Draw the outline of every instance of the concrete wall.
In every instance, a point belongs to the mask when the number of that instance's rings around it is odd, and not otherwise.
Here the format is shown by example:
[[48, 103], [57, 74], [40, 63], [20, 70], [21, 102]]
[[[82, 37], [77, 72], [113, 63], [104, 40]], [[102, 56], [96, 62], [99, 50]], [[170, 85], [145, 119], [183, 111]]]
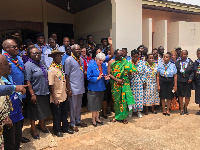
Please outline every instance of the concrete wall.
[[[42, 0], [1, 0], [0, 7], [0, 20], [11, 20], [22, 21], [39, 22], [43, 22], [42, 15]], [[55, 6], [48, 3], [46, 3], [47, 15], [47, 20], [48, 22], [57, 23], [68, 23], [73, 24], [74, 22], [74, 15], [71, 14]]]
[[156, 21], [155, 24], [155, 29], [153, 42], [153, 46], [156, 47], [163, 46], [165, 49], [165, 53], [167, 50], [167, 20], [158, 20], [160, 21]]
[[112, 0], [113, 8], [113, 18], [112, 23], [113, 27], [112, 31], [113, 33], [113, 37], [116, 33], [116, 40], [113, 46], [114, 46], [114, 48], [120, 49], [124, 47], [128, 48], [129, 53], [130, 55], [130, 51], [142, 44], [142, 0], [117, 0]]
[[179, 22], [171, 22], [170, 24], [169, 22], [168, 37], [168, 43], [167, 48], [169, 52], [175, 49], [175, 47], [181, 46], [179, 44], [179, 32], [180, 34], [179, 30], [180, 32], [179, 28], [180, 30], [179, 26]]
[[104, 37], [109, 37], [110, 35], [110, 30], [112, 27], [112, 8], [111, 1], [109, 0], [105, 0], [105, 1], [98, 4], [94, 6], [75, 14], [75, 20], [74, 29], [75, 39], [77, 39], [79, 37], [87, 38], [85, 37], [90, 34], [94, 35], [94, 39], [96, 43], [100, 43], [101, 38]]
[[148, 49], [150, 54], [152, 50], [152, 18], [147, 18], [149, 19], [144, 19], [142, 22], [142, 44], [144, 44]]
[[189, 51], [189, 57], [193, 60], [194, 60], [198, 57], [196, 57], [196, 52], [197, 48], [200, 48], [200, 22], [185, 22], [181, 21], [180, 23], [179, 21], [179, 31], [180, 29], [179, 38], [179, 45], [183, 48], [181, 49], [185, 49]]
[[200, 48], [200, 22], [190, 22], [180, 21], [178, 22], [172, 22], [169, 24], [168, 41], [168, 51], [174, 50], [175, 47], [180, 46], [182, 49], [187, 50], [188, 50], [189, 54], [189, 57], [193, 60], [197, 59], [196, 58], [196, 52], [197, 48]]
[[180, 21], [195, 22], [200, 22], [200, 16], [198, 15], [194, 15], [179, 13], [170, 12], [154, 10], [147, 9], [143, 9], [142, 12], [142, 17], [143, 19], [152, 18], [152, 28], [154, 33], [155, 27], [155, 22], [159, 20], [168, 20], [168, 30], [169, 28], [169, 23], [172, 22]]

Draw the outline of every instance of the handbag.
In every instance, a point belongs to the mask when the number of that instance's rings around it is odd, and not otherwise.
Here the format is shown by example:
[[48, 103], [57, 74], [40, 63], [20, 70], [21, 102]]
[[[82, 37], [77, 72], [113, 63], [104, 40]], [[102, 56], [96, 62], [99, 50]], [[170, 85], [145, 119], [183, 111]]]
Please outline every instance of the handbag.
[[174, 98], [171, 100], [170, 109], [173, 110], [179, 110], [179, 104], [175, 95], [174, 94]]

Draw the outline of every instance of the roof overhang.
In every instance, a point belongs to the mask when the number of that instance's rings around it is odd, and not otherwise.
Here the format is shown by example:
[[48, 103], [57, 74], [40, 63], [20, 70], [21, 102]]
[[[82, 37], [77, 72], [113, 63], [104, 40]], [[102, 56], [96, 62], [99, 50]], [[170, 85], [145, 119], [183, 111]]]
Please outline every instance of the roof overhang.
[[189, 14], [200, 15], [200, 6], [188, 4], [176, 2], [165, 0], [144, 0], [142, 1], [143, 7], [144, 9], [148, 9], [164, 11], [180, 13]]

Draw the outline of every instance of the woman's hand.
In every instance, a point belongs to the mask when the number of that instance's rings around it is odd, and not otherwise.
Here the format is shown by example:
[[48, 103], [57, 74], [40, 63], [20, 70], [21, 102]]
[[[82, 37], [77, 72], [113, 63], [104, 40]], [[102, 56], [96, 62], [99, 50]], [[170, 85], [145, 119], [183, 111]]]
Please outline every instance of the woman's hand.
[[176, 93], [177, 90], [177, 86], [174, 86], [173, 89]]
[[159, 93], [160, 91], [160, 86], [157, 86], [157, 89]]
[[36, 95], [32, 95], [31, 100], [31, 101], [33, 104], [37, 104], [37, 99]]
[[110, 36], [108, 39], [108, 42], [111, 46], [112, 44], [112, 38]]
[[145, 90], [147, 85], [147, 83], [145, 81], [143, 84], [143, 90]]
[[108, 75], [103, 77], [105, 77], [105, 80], [109, 80], [110, 78], [110, 76]]
[[13, 124], [12, 123], [12, 119], [11, 121], [10, 117], [8, 117], [5, 119], [5, 123], [8, 129], [12, 128]]
[[100, 77], [97, 77], [97, 80], [99, 80], [103, 77], [103, 73], [98, 76]]

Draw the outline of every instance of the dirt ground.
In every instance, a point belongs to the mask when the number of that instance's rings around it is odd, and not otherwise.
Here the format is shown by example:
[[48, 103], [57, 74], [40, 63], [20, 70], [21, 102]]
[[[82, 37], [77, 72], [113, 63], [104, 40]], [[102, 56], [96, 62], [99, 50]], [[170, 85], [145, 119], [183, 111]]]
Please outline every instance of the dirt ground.
[[111, 149], [119, 150], [123, 150], [127, 149], [134, 150], [180, 150], [184, 149], [187, 150], [199, 150], [200, 144], [200, 130], [198, 130], [200, 126], [200, 116], [194, 115], [198, 110], [198, 105], [195, 104], [194, 99], [194, 91], [192, 91], [192, 96], [191, 101], [188, 107], [189, 115], [180, 116], [179, 111], [172, 111], [170, 116], [163, 116], [161, 110], [158, 110], [158, 114], [149, 113], [149, 115], [146, 115], [139, 119], [136, 115], [128, 119], [129, 123], [125, 125], [119, 122], [115, 123], [108, 122], [113, 118], [114, 114], [113, 114], [107, 119], [101, 119], [106, 124], [95, 128], [91, 124], [91, 113], [87, 112], [82, 114], [83, 122], [88, 123], [88, 127], [84, 128], [79, 128], [79, 132], [72, 135], [68, 134], [64, 134], [64, 137], [60, 138], [57, 137], [52, 134], [52, 124], [52, 120], [47, 121], [47, 126], [51, 132], [51, 133], [47, 134], [42, 133], [38, 131], [40, 135], [40, 140], [34, 140], [30, 135], [30, 126], [27, 120], [23, 129], [23, 136], [28, 137], [32, 141], [26, 144], [22, 144], [22, 150], [33, 150], [37, 149], [52, 150], [89, 150], [87, 149], [98, 150], [104, 149], [113, 150]]

